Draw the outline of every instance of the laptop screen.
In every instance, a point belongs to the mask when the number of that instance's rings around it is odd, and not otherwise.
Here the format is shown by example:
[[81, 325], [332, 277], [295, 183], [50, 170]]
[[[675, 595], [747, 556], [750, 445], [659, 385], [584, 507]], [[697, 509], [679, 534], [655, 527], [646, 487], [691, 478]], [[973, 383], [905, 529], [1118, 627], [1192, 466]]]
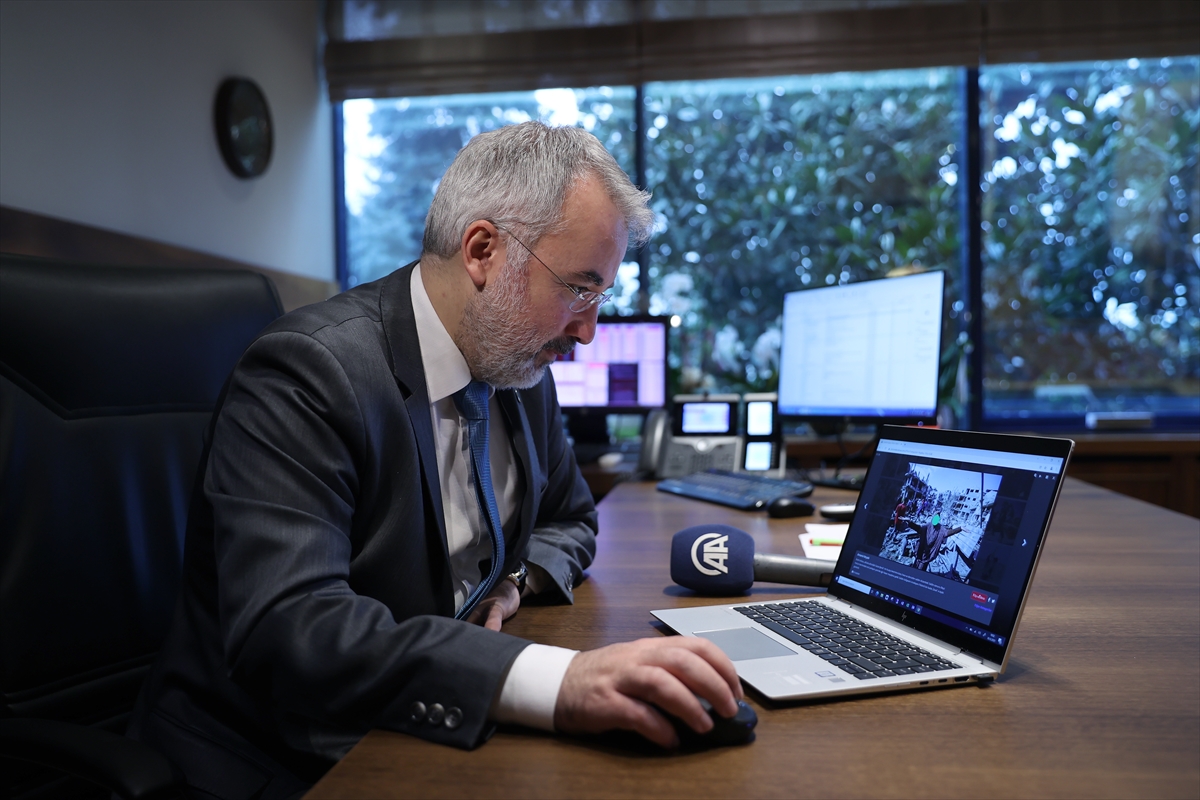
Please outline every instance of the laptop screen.
[[830, 588], [830, 593], [956, 645], [984, 659], [1001, 663], [1014, 631], [1073, 444], [1068, 440], [884, 426]]

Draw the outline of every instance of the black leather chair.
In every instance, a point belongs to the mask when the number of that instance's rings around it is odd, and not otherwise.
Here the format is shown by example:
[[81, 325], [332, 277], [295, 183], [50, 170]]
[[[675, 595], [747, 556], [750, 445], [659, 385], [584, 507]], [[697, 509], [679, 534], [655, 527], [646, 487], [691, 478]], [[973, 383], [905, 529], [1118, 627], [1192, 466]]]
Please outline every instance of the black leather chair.
[[41, 797], [115, 792], [124, 797], [163, 797], [183, 791], [173, 766], [154, 751], [121, 735], [141, 684], [167, 632], [179, 586], [187, 510], [206, 428], [226, 377], [254, 335], [282, 312], [274, 286], [267, 277], [248, 271], [80, 266], [24, 257], [0, 256], [0, 754], [4, 796]]

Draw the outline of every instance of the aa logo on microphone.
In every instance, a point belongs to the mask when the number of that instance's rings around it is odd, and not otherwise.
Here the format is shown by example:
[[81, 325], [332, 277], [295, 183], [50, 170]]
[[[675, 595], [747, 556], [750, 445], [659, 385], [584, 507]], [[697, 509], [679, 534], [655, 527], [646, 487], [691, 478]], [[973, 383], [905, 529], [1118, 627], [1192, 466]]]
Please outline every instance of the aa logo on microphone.
[[697, 570], [703, 574], [713, 576], [724, 573], [728, 575], [728, 568], [725, 561], [729, 558], [728, 543], [728, 535], [713, 533], [707, 533], [697, 538], [693, 543], [691, 550], [692, 561]]

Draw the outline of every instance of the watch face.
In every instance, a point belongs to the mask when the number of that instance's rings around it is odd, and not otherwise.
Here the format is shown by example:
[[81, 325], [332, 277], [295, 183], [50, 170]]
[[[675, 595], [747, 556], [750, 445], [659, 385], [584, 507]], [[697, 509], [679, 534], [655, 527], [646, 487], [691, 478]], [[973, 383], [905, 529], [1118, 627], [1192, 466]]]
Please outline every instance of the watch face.
[[232, 78], [224, 81], [218, 90], [215, 106], [215, 121], [217, 137], [225, 163], [235, 175], [244, 178], [260, 176], [267, 167], [272, 153], [273, 129], [265, 97], [257, 85], [248, 79]]

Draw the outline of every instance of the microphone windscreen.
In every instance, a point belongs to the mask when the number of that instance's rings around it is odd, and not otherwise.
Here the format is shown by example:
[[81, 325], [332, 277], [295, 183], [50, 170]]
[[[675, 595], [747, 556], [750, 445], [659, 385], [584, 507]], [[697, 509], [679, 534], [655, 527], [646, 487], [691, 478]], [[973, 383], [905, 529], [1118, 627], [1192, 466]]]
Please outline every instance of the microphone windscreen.
[[743, 595], [754, 581], [754, 542], [752, 537], [743, 531], [728, 525], [714, 524], [694, 526], [680, 531], [673, 536], [671, 555], [671, 577], [673, 581], [700, 594], [713, 595]]

